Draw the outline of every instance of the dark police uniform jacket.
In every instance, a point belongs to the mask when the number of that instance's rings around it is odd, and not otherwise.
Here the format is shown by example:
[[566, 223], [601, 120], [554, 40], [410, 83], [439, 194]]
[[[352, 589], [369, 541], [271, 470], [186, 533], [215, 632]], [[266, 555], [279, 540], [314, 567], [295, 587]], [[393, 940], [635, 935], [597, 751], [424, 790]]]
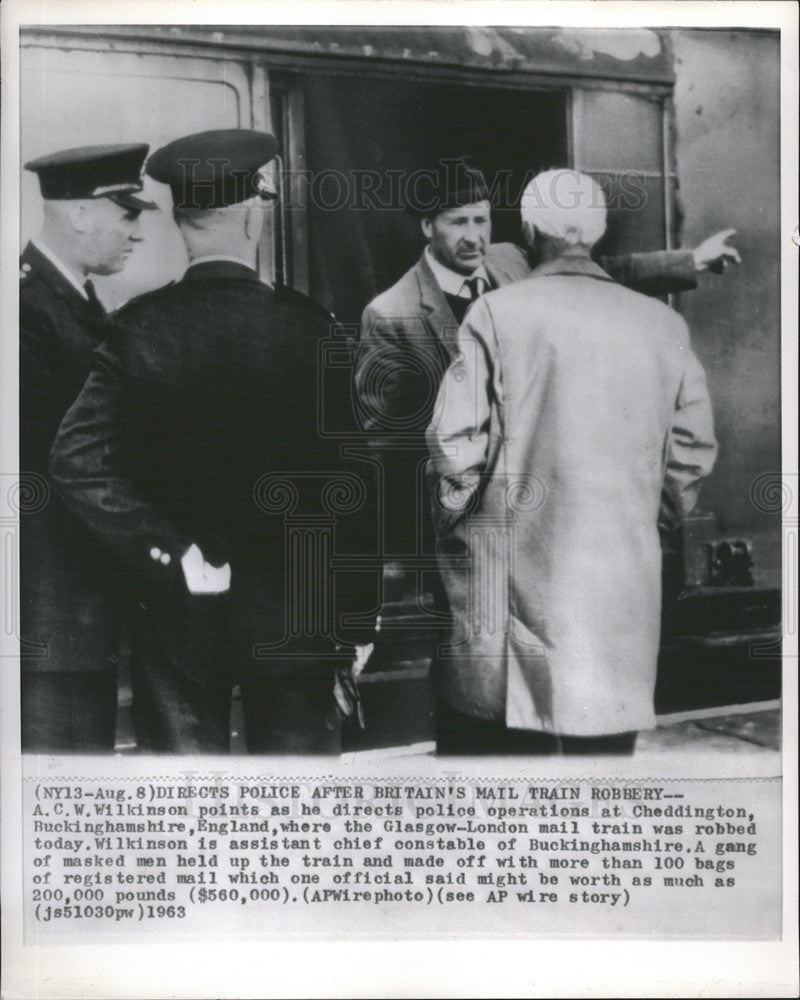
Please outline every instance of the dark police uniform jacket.
[[[331, 316], [302, 294], [268, 287], [246, 265], [220, 259], [192, 265], [181, 281], [133, 300], [115, 316], [115, 334], [97, 351], [88, 381], [64, 420], [51, 457], [51, 473], [66, 503], [142, 583], [151, 629], [161, 634], [173, 665], [202, 684], [221, 669], [220, 660], [232, 668], [232, 679], [300, 670], [330, 656], [341, 643], [362, 641], [375, 627], [368, 615], [357, 628], [342, 624], [341, 614], [374, 611], [379, 598], [362, 596], [379, 573], [366, 571], [359, 555], [369, 556], [375, 518], [370, 509], [369, 463], [341, 459], [341, 439], [325, 437], [325, 426], [342, 426], [351, 408], [350, 399], [321, 398], [318, 362], [321, 344], [331, 333]], [[223, 596], [191, 596], [186, 588], [179, 560], [192, 541], [198, 544], [209, 562], [232, 565], [231, 589]], [[330, 607], [340, 615], [334, 624]]]
[[20, 259], [20, 590], [21, 648], [23, 669], [46, 671], [114, 670], [122, 601], [121, 582], [112, 559], [76, 518], [68, 512], [53, 489], [48, 474], [48, 454], [63, 416], [80, 391], [89, 372], [92, 353], [108, 332], [108, 318], [97, 298], [85, 300], [57, 268], [32, 244], [28, 244]]

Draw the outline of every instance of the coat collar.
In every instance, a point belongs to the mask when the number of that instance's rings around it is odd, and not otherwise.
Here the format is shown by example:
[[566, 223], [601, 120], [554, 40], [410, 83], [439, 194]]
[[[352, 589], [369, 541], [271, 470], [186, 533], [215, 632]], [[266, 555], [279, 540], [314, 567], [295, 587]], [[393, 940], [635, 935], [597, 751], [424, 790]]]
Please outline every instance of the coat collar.
[[504, 265], [503, 261], [495, 259], [491, 256], [491, 248], [485, 260], [486, 271], [495, 287], [496, 288], [519, 279], [519, 274], [514, 272]]
[[531, 277], [538, 277], [552, 275], [578, 275], [591, 277], [601, 280], [613, 282], [615, 280], [592, 260], [582, 255], [563, 254], [558, 257], [538, 265], [531, 273]]
[[88, 299], [81, 295], [73, 284], [62, 272], [33, 242], [29, 240], [20, 257], [20, 279], [25, 278], [29, 273], [34, 273], [47, 282], [53, 292], [73, 302], [84, 304], [88, 304]]
[[103, 323], [107, 321], [108, 315], [104, 307], [96, 295], [90, 298], [82, 296], [71, 282], [49, 258], [38, 249], [34, 243], [28, 242], [20, 258], [20, 279], [23, 280], [33, 273], [43, 280], [54, 295], [61, 299], [80, 325]]
[[445, 346], [453, 349], [459, 325], [451, 308], [427, 261], [424, 251], [415, 268], [420, 296], [420, 302], [430, 326]]
[[201, 281], [220, 278], [227, 279], [234, 279], [262, 283], [256, 271], [242, 262], [221, 258], [204, 260], [190, 266], [185, 273], [183, 279], [185, 281]]
[[[428, 323], [442, 342], [451, 352], [455, 348], [459, 324], [427, 260], [427, 256], [424, 251], [414, 270], [418, 284], [421, 304], [426, 313]], [[519, 274], [512, 271], [501, 262], [493, 258], [490, 251], [485, 260], [485, 269], [493, 285], [499, 287], [515, 280], [519, 280]]]

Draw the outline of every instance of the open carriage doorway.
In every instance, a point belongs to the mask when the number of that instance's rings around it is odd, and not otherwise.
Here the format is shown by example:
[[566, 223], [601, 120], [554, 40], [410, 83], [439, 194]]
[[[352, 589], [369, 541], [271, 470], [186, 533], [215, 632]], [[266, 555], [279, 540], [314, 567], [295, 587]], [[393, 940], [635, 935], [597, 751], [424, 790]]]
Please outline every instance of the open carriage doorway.
[[[491, 88], [376, 76], [313, 75], [288, 81], [284, 89], [273, 84], [273, 120], [283, 122], [282, 148], [288, 152], [287, 170], [297, 172], [300, 159], [304, 168], [305, 199], [294, 185], [287, 210], [287, 281], [298, 287], [305, 284], [312, 297], [325, 304], [344, 322], [357, 324], [364, 306], [378, 293], [393, 284], [414, 262], [424, 246], [418, 223], [402, 210], [402, 193], [410, 173], [434, 166], [438, 159], [467, 154], [477, 159], [493, 189], [493, 241], [520, 241], [519, 198], [527, 178], [540, 170], [568, 163], [567, 92]], [[298, 239], [299, 229], [308, 234], [303, 246]], [[297, 114], [299, 94], [302, 102], [302, 115]]]

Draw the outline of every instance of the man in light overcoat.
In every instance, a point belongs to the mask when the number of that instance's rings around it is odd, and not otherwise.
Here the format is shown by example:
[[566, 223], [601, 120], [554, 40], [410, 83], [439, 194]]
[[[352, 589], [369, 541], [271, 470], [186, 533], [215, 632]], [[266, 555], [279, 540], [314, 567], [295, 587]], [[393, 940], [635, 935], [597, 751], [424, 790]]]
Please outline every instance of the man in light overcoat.
[[[455, 352], [458, 328], [470, 304], [483, 293], [523, 279], [531, 273], [526, 253], [513, 243], [492, 243], [490, 190], [482, 171], [470, 157], [441, 160], [434, 171], [420, 172], [419, 183], [409, 186], [414, 195], [404, 207], [418, 219], [426, 245], [418, 261], [392, 286], [367, 305], [363, 313], [355, 381], [362, 422], [385, 477], [387, 550], [390, 557], [407, 556], [432, 550], [429, 509], [423, 473], [428, 456], [424, 439], [441, 379]], [[699, 271], [721, 272], [727, 264], [739, 262], [738, 252], [726, 242], [734, 230], [725, 230], [711, 236], [695, 248], [598, 257], [599, 265], [621, 284], [653, 296], [695, 289]]]
[[606, 211], [602, 191], [591, 178], [571, 171], [549, 171], [530, 182], [522, 201], [523, 232], [543, 261], [527, 279], [486, 294], [471, 307], [459, 332], [455, 359], [444, 377], [427, 437], [441, 571], [455, 622], [452, 640], [440, 661], [438, 752], [632, 752], [636, 731], [654, 726], [653, 700], [660, 627], [661, 561], [658, 526], [663, 490], [671, 510], [686, 515], [694, 506], [702, 479], [711, 472], [717, 452], [705, 375], [693, 352], [684, 320], [663, 303], [621, 287], [591, 259], [591, 249], [605, 231]]

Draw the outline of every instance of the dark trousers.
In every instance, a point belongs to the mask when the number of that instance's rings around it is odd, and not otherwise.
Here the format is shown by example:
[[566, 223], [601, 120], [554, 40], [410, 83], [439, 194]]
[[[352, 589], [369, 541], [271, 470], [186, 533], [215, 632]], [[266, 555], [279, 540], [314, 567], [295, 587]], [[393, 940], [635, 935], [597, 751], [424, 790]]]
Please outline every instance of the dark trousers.
[[21, 735], [23, 752], [38, 753], [110, 753], [114, 750], [117, 706], [117, 677], [115, 672], [104, 670], [91, 671], [77, 671], [24, 672], [21, 676]]
[[471, 717], [457, 711], [440, 700], [437, 715], [437, 754], [443, 756], [503, 755], [631, 755], [634, 750], [637, 732], [630, 732], [594, 737], [561, 736], [535, 731], [511, 729], [501, 723]]
[[226, 676], [202, 685], [178, 669], [167, 659], [135, 649], [132, 658], [132, 717], [138, 750], [147, 753], [193, 754], [219, 754], [229, 752], [231, 686]]
[[[138, 655], [132, 663], [133, 701], [132, 712], [138, 747], [144, 752], [180, 754], [228, 754], [230, 747], [230, 714], [232, 685], [226, 670], [221, 669], [219, 679], [200, 684], [163, 658]], [[340, 724], [333, 697], [334, 667], [321, 666], [318, 670], [245, 681], [240, 686], [248, 752], [255, 754], [339, 754], [341, 749]]]
[[341, 751], [341, 724], [333, 695], [334, 671], [332, 667], [322, 666], [314, 673], [250, 681], [240, 684], [248, 753], [259, 754], [338, 755]]

